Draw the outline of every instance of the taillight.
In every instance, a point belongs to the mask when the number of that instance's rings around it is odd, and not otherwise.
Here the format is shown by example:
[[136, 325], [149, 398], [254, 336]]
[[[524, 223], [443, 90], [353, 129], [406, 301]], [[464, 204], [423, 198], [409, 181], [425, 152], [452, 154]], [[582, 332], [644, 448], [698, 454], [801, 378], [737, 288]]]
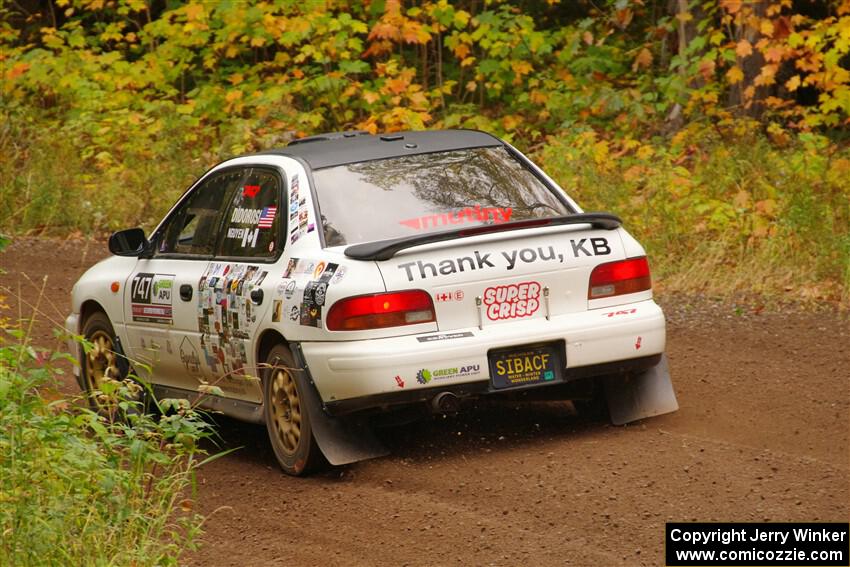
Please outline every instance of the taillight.
[[429, 294], [421, 290], [411, 290], [359, 296], [343, 299], [334, 303], [327, 315], [327, 329], [335, 331], [375, 329], [432, 322], [436, 320], [432, 299]]
[[615, 262], [600, 264], [593, 269], [590, 277], [588, 295], [588, 299], [596, 299], [638, 292], [651, 289], [651, 280], [649, 267], [646, 257], [638, 257]]

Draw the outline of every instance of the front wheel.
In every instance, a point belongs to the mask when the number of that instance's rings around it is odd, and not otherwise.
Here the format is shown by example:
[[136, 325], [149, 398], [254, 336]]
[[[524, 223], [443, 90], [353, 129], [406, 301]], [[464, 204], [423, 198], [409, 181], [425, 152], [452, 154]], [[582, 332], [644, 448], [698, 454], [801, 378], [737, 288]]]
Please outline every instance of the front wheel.
[[266, 359], [263, 380], [264, 404], [264, 417], [271, 444], [278, 462], [285, 473], [295, 476], [305, 475], [322, 464], [323, 457], [312, 431], [310, 413], [303, 396], [304, 388], [309, 387], [303, 377], [303, 372], [296, 367], [292, 353], [283, 345], [276, 345], [270, 352]]
[[112, 326], [107, 316], [99, 311], [92, 314], [86, 319], [82, 332], [85, 339], [90, 343], [91, 347], [88, 351], [82, 350], [81, 363], [82, 385], [92, 407], [97, 410], [103, 410], [104, 402], [97, 397], [102, 394], [105, 382], [111, 381], [120, 381], [124, 378], [120, 369], [118, 361], [118, 355], [115, 350], [116, 346], [116, 337]]

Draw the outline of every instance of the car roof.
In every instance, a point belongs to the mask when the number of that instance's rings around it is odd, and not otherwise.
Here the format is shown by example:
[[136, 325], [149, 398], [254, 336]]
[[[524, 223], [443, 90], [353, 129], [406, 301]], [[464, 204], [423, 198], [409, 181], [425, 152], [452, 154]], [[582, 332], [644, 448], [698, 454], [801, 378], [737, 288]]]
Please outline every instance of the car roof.
[[473, 130], [434, 130], [432, 131], [409, 131], [372, 135], [359, 131], [322, 134], [296, 140], [283, 148], [260, 152], [260, 155], [279, 155], [297, 158], [307, 163], [312, 170], [347, 164], [420, 154], [483, 147], [493, 147], [505, 145], [502, 141], [490, 134]]

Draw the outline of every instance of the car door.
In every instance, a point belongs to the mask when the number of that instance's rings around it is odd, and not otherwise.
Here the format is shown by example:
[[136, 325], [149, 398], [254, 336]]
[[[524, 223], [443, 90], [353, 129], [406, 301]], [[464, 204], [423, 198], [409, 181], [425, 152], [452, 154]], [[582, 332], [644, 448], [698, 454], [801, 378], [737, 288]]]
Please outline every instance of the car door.
[[199, 283], [214, 253], [226, 207], [244, 172], [239, 168], [211, 174], [188, 193], [151, 238], [153, 251], [151, 257], [139, 259], [124, 291], [125, 318], [130, 350], [136, 371], [140, 376], [154, 383], [194, 391], [199, 384], [211, 379], [211, 370], [203, 364], [197, 303]]
[[273, 320], [280, 320], [280, 301], [273, 301], [275, 278], [267, 276], [282, 253], [285, 231], [285, 213], [280, 211], [283, 180], [280, 172], [272, 167], [246, 167], [239, 187], [232, 194], [226, 206], [221, 233], [215, 256], [201, 277], [197, 304], [199, 339], [203, 362], [210, 368], [213, 383], [221, 388], [228, 397], [255, 402], [262, 400], [258, 378], [260, 372], [255, 356], [254, 342], [258, 326], [274, 304], [279, 311], [271, 316]]

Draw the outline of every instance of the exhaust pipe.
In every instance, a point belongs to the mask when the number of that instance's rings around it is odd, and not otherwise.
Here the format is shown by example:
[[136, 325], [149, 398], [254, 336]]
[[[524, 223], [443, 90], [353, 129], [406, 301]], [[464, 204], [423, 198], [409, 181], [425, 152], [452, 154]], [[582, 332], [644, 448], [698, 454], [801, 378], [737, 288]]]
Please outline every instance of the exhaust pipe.
[[436, 413], [454, 413], [458, 411], [460, 407], [460, 400], [453, 392], [441, 392], [432, 398], [432, 410]]

